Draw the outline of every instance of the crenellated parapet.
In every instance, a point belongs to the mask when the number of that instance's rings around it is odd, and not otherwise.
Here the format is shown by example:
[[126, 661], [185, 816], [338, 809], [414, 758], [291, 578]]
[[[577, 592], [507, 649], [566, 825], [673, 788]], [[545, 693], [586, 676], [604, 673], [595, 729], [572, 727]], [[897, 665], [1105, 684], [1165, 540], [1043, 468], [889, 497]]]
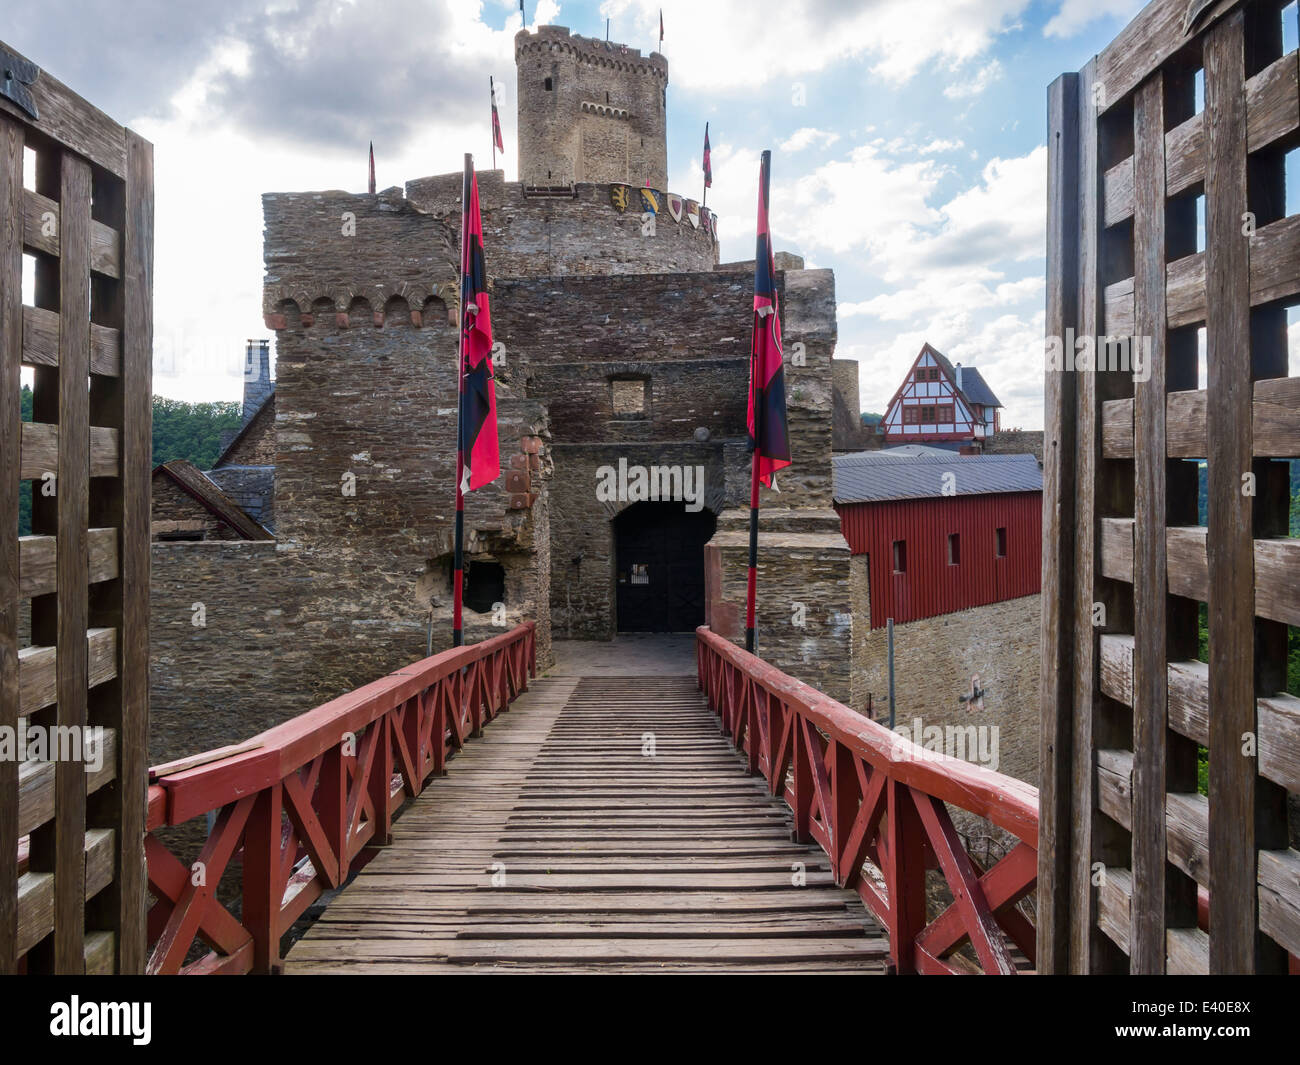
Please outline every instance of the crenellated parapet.
[[381, 326], [391, 320], [422, 326], [430, 318], [453, 321], [458, 300], [456, 232], [443, 220], [417, 209], [395, 188], [372, 196], [338, 191], [264, 194], [265, 267], [263, 309], [268, 328], [311, 327], [324, 317], [342, 329], [362, 324]]
[[668, 63], [666, 58], [658, 52], [651, 52], [643, 56], [640, 50], [623, 44], [574, 34], [565, 26], [539, 26], [535, 31], [521, 30], [515, 36], [515, 61], [542, 56], [564, 55], [579, 63], [658, 78], [666, 85], [668, 77]]

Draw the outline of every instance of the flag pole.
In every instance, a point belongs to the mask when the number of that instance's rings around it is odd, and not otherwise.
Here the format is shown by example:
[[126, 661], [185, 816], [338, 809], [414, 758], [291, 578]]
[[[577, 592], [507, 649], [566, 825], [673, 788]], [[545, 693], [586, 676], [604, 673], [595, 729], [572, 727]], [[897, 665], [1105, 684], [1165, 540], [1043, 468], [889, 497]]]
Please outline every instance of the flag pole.
[[465, 318], [467, 302], [466, 280], [469, 239], [469, 205], [473, 163], [471, 153], [465, 153], [462, 193], [460, 334], [458, 348], [457, 382], [458, 386], [458, 402], [453, 589], [453, 647], [463, 646], [462, 608], [463, 604], [464, 476], [466, 458], [464, 443], [465, 413]]
[[[759, 385], [758, 345], [756, 336], [751, 345], [750, 370], [751, 404], [754, 424], [751, 461], [751, 484], [746, 621], [746, 651], [757, 654], [756, 627], [756, 597], [757, 561], [760, 496], [760, 469], [762, 450], [762, 430], [763, 424], [762, 391]], [[770, 150], [764, 150], [761, 157], [761, 201], [770, 219], [769, 191], [770, 187]], [[761, 318], [755, 324], [755, 331], [766, 324]], [[768, 241], [772, 240], [769, 223]], [[756, 263], [756, 272], [760, 264]]]
[[490, 100], [493, 119], [493, 123], [491, 132], [493, 169], [495, 172], [496, 166], [496, 107], [493, 76], [490, 75]]

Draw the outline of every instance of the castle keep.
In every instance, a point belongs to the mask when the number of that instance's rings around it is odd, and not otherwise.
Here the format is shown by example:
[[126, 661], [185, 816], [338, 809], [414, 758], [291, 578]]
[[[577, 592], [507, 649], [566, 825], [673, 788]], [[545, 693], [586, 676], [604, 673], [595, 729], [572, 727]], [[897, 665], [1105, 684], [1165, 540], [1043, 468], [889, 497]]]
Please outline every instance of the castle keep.
[[[491, 282], [502, 476], [466, 499], [466, 642], [479, 641], [527, 618], [537, 621], [539, 662], [549, 661], [551, 638], [608, 639], [621, 631], [688, 631], [707, 621], [732, 640], [741, 637], [750, 473], [745, 424], [753, 264], [719, 264], [716, 221], [707, 211], [673, 217], [666, 192], [665, 59], [544, 26], [517, 36], [520, 182], [506, 182], [501, 171], [479, 172], [485, 250]], [[265, 194], [265, 318], [277, 341], [274, 418], [261, 418], [274, 453], [274, 542], [155, 543], [154, 572], [154, 759], [239, 738], [401, 666], [450, 643], [450, 565], [454, 493], [460, 173], [423, 178], [369, 196], [334, 191]], [[831, 506], [832, 360], [836, 337], [834, 275], [778, 254], [793, 463], [763, 499], [760, 636], [763, 657], [837, 697], [849, 701], [850, 554]], [[193, 627], [191, 603], [205, 602], [205, 628]], [[246, 410], [245, 438], [260, 423]], [[659, 209], [648, 226], [647, 191]]]

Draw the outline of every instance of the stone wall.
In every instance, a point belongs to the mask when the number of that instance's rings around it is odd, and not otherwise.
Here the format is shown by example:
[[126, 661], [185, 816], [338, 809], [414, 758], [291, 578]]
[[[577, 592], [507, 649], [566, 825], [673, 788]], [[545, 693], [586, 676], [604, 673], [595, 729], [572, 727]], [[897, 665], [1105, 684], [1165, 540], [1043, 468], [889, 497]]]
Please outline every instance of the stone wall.
[[519, 173], [523, 183], [536, 186], [555, 186], [578, 182], [623, 182], [663, 189], [666, 183], [666, 112], [667, 60], [656, 52], [644, 57], [639, 50], [616, 43], [573, 35], [563, 26], [540, 26], [534, 34], [522, 29], [516, 36]]
[[[1038, 785], [1040, 595], [1032, 595], [894, 626], [896, 725], [911, 727], [918, 716], [925, 726], [998, 726], [998, 772]], [[872, 630], [855, 604], [851, 706], [864, 712], [870, 692], [876, 720], [888, 720], [887, 630]], [[985, 692], [982, 709], [971, 709], [959, 697], [969, 693], [976, 673]], [[866, 564], [854, 570], [855, 596], [866, 601]]]
[[1043, 460], [1043, 431], [1002, 430], [985, 438], [982, 451], [986, 454], [1033, 454], [1041, 467]]
[[151, 534], [156, 538], [182, 536], [188, 539], [244, 540], [243, 534], [220, 519], [182, 488], [164, 472], [158, 472], [152, 478]]
[[[660, 211], [652, 235], [644, 233], [636, 189], [632, 190], [634, 202], [622, 213], [611, 204], [609, 184], [577, 183], [571, 196], [526, 197], [522, 182], [504, 182], [504, 171], [478, 171], [480, 206], [488, 273], [492, 279], [711, 270], [718, 259], [718, 244], [704, 228], [695, 229], [684, 219], [675, 223], [665, 205]], [[413, 180], [406, 185], [407, 203], [454, 229], [457, 245], [463, 177], [459, 172]]]

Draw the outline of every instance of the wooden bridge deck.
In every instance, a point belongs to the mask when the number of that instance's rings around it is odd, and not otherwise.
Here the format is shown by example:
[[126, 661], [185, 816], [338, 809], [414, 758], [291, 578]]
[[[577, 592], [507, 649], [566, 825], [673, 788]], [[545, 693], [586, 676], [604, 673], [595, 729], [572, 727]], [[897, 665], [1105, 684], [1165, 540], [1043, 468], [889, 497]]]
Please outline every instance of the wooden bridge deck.
[[[789, 810], [744, 769], [719, 729], [692, 677], [544, 677], [449, 764], [447, 777], [434, 781], [394, 825], [394, 842], [365, 867], [286, 956], [288, 973], [545, 972], [665, 972], [735, 970], [750, 972], [884, 972], [887, 937], [854, 893], [836, 888], [820, 847], [791, 843]], [[806, 871], [806, 885], [792, 883], [799, 862]], [[648, 734], [654, 734], [654, 756], [642, 752]]]

